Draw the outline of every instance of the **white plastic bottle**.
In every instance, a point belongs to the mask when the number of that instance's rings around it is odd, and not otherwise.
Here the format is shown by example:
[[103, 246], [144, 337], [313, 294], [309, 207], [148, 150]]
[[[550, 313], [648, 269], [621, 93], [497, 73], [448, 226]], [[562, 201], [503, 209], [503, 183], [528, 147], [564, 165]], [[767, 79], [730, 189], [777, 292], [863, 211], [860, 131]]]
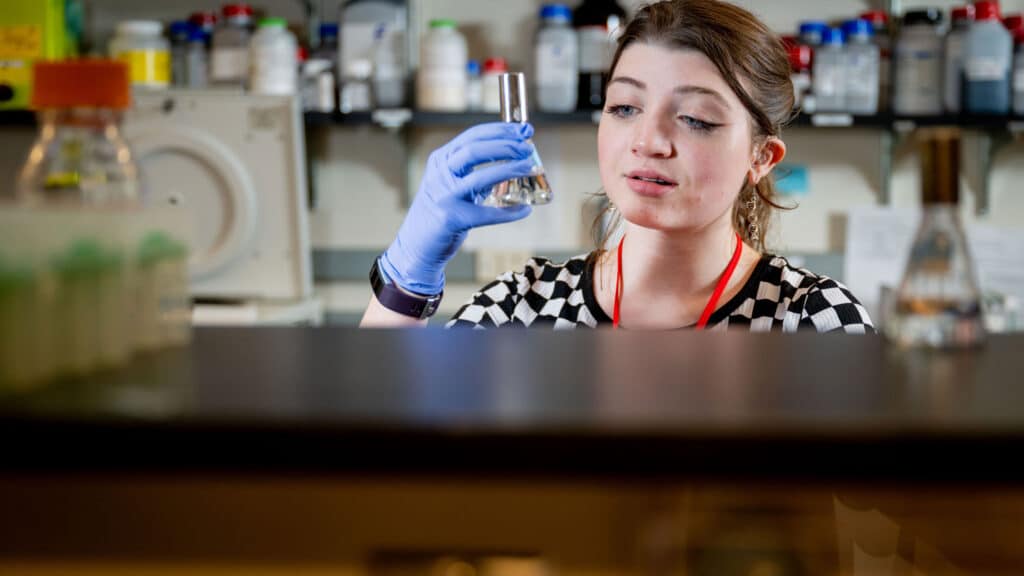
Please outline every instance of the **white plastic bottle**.
[[962, 87], [964, 64], [963, 52], [965, 38], [974, 18], [974, 9], [973, 5], [954, 7], [951, 13], [952, 27], [945, 40], [944, 89], [944, 105], [947, 112], [953, 114], [959, 114], [962, 110]]
[[976, 18], [966, 37], [964, 45], [964, 63], [963, 108], [965, 113], [972, 114], [1007, 115], [1011, 109], [1012, 74], [1013, 68], [1013, 39], [1000, 20], [999, 5], [992, 1], [979, 1], [975, 3]]
[[297, 93], [297, 43], [295, 37], [288, 31], [285, 20], [281, 18], [265, 18], [260, 21], [258, 32], [252, 38], [250, 54], [251, 67], [250, 88], [255, 93], [284, 95]]
[[846, 112], [846, 55], [842, 30], [835, 28], [831, 28], [823, 33], [822, 45], [815, 51], [813, 69], [813, 82], [816, 110], [820, 112]]
[[417, 102], [420, 109], [430, 111], [461, 112], [467, 109], [466, 95], [468, 51], [466, 40], [457, 30], [455, 20], [433, 20], [430, 24], [430, 31], [423, 37], [420, 60], [420, 66], [417, 76]]
[[354, 61], [363, 60], [370, 62], [372, 67], [372, 83], [377, 107], [393, 108], [408, 105], [407, 82], [409, 73], [408, 50], [408, 2], [404, 0], [348, 0], [342, 3], [339, 18], [340, 29], [337, 78], [343, 79]]
[[501, 76], [509, 71], [507, 63], [504, 58], [490, 58], [485, 61], [482, 82], [482, 111], [497, 113], [501, 111], [500, 85], [500, 80]]
[[933, 8], [906, 12], [904, 17], [903, 26], [894, 48], [893, 110], [898, 115], [940, 115], [943, 111], [943, 37], [941, 28], [942, 12]]
[[846, 38], [846, 71], [845, 104], [847, 112], [857, 115], [876, 115], [879, 109], [880, 71], [880, 48], [872, 41], [873, 27], [869, 21], [861, 19], [847, 21], [843, 25], [843, 31]]
[[224, 22], [215, 32], [212, 39], [210, 65], [210, 83], [221, 86], [242, 87], [249, 74], [249, 49], [253, 9], [245, 4], [230, 4], [223, 7]]
[[1024, 30], [1018, 30], [1015, 39], [1016, 46], [1015, 55], [1015, 65], [1013, 89], [1014, 93], [1014, 114], [1020, 116], [1024, 116]]
[[579, 72], [577, 36], [571, 25], [571, 9], [563, 4], [549, 4], [543, 6], [541, 12], [542, 25], [537, 34], [536, 40], [535, 59], [537, 85], [537, 106], [542, 112], [570, 112], [576, 109], [578, 90], [578, 76]]
[[156, 21], [126, 21], [118, 24], [115, 37], [110, 42], [109, 51], [112, 58], [123, 61], [128, 66], [130, 80], [133, 86], [160, 89], [165, 88], [169, 85], [171, 72], [170, 44], [162, 35], [163, 25]]

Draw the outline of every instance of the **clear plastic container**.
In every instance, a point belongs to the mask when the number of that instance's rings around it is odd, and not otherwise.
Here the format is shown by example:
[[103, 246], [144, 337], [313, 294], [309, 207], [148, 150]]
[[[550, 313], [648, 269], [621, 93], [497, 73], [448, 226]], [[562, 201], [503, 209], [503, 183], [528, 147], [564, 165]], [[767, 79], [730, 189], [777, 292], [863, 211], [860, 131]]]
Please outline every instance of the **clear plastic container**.
[[260, 21], [257, 33], [252, 38], [250, 50], [251, 73], [250, 88], [254, 93], [284, 95], [297, 93], [298, 87], [297, 72], [298, 68], [297, 57], [298, 48], [296, 39], [288, 29], [286, 21], [281, 18], [265, 18]]
[[996, 2], [986, 1], [975, 2], [975, 19], [964, 40], [963, 111], [970, 114], [1005, 115], [1011, 111], [1011, 103], [1013, 60], [1013, 39], [1000, 20], [999, 6]]
[[249, 57], [253, 10], [247, 4], [230, 4], [223, 7], [223, 23], [213, 34], [211, 46], [210, 65], [210, 83], [217, 86], [228, 87], [243, 87], [249, 75]]
[[578, 93], [578, 41], [575, 31], [571, 25], [572, 13], [568, 6], [561, 4], [549, 4], [543, 6], [541, 12], [542, 24], [536, 36], [535, 56], [537, 105], [538, 109], [547, 112], [569, 112], [575, 110]]
[[955, 7], [951, 12], [952, 26], [945, 39], [944, 88], [944, 105], [947, 112], [958, 115], [962, 110], [962, 89], [964, 66], [964, 41], [974, 18], [974, 9], [973, 5]]
[[939, 9], [910, 10], [904, 17], [903, 27], [895, 44], [894, 53], [893, 111], [899, 115], [941, 115], [944, 109], [943, 96], [943, 69], [944, 41], [942, 28], [942, 13]]
[[482, 109], [487, 112], [500, 113], [502, 104], [500, 89], [500, 82], [501, 77], [509, 72], [507, 61], [503, 58], [490, 58], [485, 61], [482, 79]]
[[371, 63], [373, 72], [372, 81], [377, 106], [390, 108], [404, 106], [408, 101], [407, 80], [409, 76], [408, 47], [408, 5], [404, 0], [347, 0], [340, 11], [340, 39], [338, 69], [339, 78], [343, 78], [349, 65], [356, 60], [365, 60]]
[[813, 74], [813, 82], [816, 110], [820, 112], [846, 112], [846, 65], [847, 57], [844, 46], [843, 30], [832, 28], [823, 33], [823, 44], [817, 48], [814, 55]]
[[[420, 60], [420, 66], [417, 76], [417, 105], [421, 110], [458, 112], [467, 110], [466, 94], [468, 50], [465, 38], [459, 33], [454, 20], [435, 20], [430, 23], [430, 31], [423, 38]], [[487, 104], [485, 95], [485, 110]]]
[[868, 20], [858, 19], [845, 22], [843, 28], [845, 39], [846, 66], [845, 107], [848, 112], [858, 115], [876, 115], [879, 109], [880, 71], [880, 54], [878, 46], [872, 42], [873, 28]]
[[1020, 116], [1024, 116], [1024, 30], [1019, 30], [1016, 35], [1015, 41], [1016, 47], [1015, 51], [1014, 80], [1013, 86], [1014, 96], [1014, 114]]
[[138, 171], [129, 148], [122, 137], [119, 127], [122, 113], [130, 104], [126, 64], [97, 59], [65, 62], [40, 62], [36, 63], [33, 105], [39, 111], [40, 133], [19, 176], [16, 191], [20, 200], [30, 204], [99, 205], [136, 205], [139, 196]]
[[117, 25], [115, 35], [109, 44], [109, 53], [112, 58], [123, 61], [128, 65], [131, 82], [134, 86], [159, 89], [166, 88], [170, 83], [171, 76], [170, 45], [167, 39], [162, 36], [163, 26], [159, 21], [125, 21]]
[[872, 10], [861, 13], [860, 18], [869, 21], [872, 25], [874, 32], [872, 38], [879, 50], [879, 103], [878, 107], [880, 111], [887, 111], [891, 108], [892, 86], [892, 38], [888, 13], [883, 10]]

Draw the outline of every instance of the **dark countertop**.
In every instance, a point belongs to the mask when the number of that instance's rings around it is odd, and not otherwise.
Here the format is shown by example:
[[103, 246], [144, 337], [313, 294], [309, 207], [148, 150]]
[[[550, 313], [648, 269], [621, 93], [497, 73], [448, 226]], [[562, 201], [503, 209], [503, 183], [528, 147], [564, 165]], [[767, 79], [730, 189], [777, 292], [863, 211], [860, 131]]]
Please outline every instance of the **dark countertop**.
[[1024, 476], [1009, 460], [1024, 440], [1024, 336], [993, 336], [983, 349], [950, 353], [896, 351], [878, 337], [671, 332], [406, 331], [311, 328], [213, 329], [196, 329], [192, 347], [139, 357], [126, 369], [79, 380], [57, 382], [29, 394], [0, 396], [0, 433], [5, 445], [0, 471], [221, 471], [576, 476], [685, 477], [815, 481], [1020, 482]]

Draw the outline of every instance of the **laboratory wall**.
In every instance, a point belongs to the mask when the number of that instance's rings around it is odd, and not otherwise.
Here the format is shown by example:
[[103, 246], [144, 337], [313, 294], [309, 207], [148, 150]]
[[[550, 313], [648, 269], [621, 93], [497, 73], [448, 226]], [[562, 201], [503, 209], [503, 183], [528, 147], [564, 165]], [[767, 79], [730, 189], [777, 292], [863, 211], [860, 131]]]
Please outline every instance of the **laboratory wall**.
[[[460, 131], [451, 127], [414, 127], [392, 132], [376, 127], [327, 126], [309, 130], [306, 138], [314, 193], [309, 230], [315, 252], [333, 262], [365, 262], [365, 258], [329, 258], [347, 254], [371, 254], [383, 250], [393, 238], [416, 191], [428, 154]], [[793, 127], [782, 134], [789, 150], [785, 162], [793, 177], [807, 177], [784, 202], [796, 208], [777, 218], [767, 242], [772, 251], [804, 261], [832, 262], [824, 272], [841, 275], [841, 259], [846, 245], [847, 217], [852, 209], [878, 204], [882, 192], [885, 160], [892, 157], [891, 204], [910, 207], [919, 201], [918, 163], [912, 142], [896, 138], [893, 155], [886, 152], [884, 131], [870, 128], [836, 129]], [[589, 227], [594, 216], [586, 201], [601, 188], [596, 161], [596, 125], [557, 126], [539, 125], [535, 139], [557, 198], [553, 204], [537, 208], [529, 219], [516, 224], [473, 231], [463, 251], [474, 256], [478, 271], [519, 260], [528, 253], [562, 256], [592, 249]], [[431, 18], [455, 18], [468, 40], [471, 58], [506, 57], [512, 68], [529, 69], [532, 39], [541, 0], [411, 0], [414, 34], [425, 30]], [[990, 171], [990, 211], [981, 217], [975, 214], [976, 195], [985, 177], [978, 160], [983, 141], [969, 133], [965, 138], [963, 209], [967, 222], [978, 220], [1008, 228], [1024, 228], [1024, 141], [1002, 147]], [[799, 21], [811, 18], [833, 20], [888, 6], [889, 2], [861, 0], [738, 0], [778, 31], [793, 34]], [[91, 0], [86, 22], [96, 46], [102, 46], [118, 20], [133, 18], [173, 19], [197, 9], [209, 9], [213, 2], [198, 0]], [[351, 322], [365, 306], [370, 294], [363, 269], [334, 268], [317, 273], [317, 293], [323, 298], [328, 318]], [[11, 129], [0, 141], [0, 176], [13, 175], [28, 146], [30, 134]], [[481, 284], [481, 279], [463, 279], [450, 283], [441, 315], [449, 314]], [[291, 0], [254, 0], [253, 5], [297, 23], [303, 21], [302, 3]], [[947, 10], [958, 2], [938, 0], [931, 2], [894, 2], [901, 10], [934, 5]], [[338, 1], [316, 2], [327, 19], [336, 18]], [[1002, 0], [1003, 13], [1024, 11], [1024, 0]], [[619, 0], [631, 12], [643, 2], [635, 0]]]

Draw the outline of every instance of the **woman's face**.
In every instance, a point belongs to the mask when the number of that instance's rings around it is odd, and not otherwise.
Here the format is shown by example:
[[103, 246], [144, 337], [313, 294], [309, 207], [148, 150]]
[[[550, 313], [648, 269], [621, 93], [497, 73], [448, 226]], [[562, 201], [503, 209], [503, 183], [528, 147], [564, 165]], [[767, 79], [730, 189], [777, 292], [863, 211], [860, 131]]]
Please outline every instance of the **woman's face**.
[[752, 167], [753, 159], [751, 123], [747, 110], [729, 87], [710, 59], [696, 51], [674, 49], [648, 44], [633, 44], [623, 52], [608, 86], [606, 102], [599, 128], [598, 143], [600, 174], [607, 195], [627, 220], [636, 225], [670, 232], [700, 229], [717, 222], [731, 222], [731, 208]]

